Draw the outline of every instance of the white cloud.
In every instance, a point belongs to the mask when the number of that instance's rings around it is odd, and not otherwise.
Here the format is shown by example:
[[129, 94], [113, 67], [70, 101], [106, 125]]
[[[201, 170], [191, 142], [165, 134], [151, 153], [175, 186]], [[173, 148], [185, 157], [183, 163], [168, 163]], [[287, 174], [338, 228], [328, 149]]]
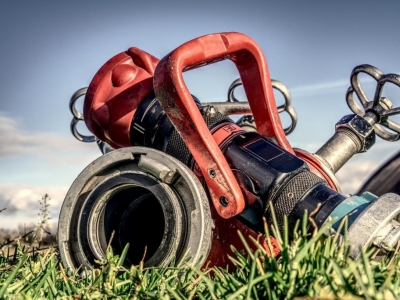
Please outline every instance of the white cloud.
[[[303, 96], [313, 94], [318, 94], [322, 93], [326, 94], [328, 92], [337, 92], [344, 93], [350, 85], [350, 78], [347, 79], [343, 79], [334, 81], [324, 82], [309, 85], [298, 87], [291, 88], [292, 94], [296, 94], [298, 96]], [[363, 74], [363, 75], [359, 77], [360, 82], [363, 88], [369, 89], [371, 88], [375, 88], [377, 82], [373, 78]]]
[[12, 155], [17, 155], [25, 152], [31, 148], [27, 146], [33, 145], [31, 146], [35, 147], [39, 146], [39, 144], [35, 139], [35, 137], [25, 132], [18, 128], [18, 122], [11, 118], [4, 116], [0, 115], [0, 139], [2, 142], [0, 146], [0, 157]]
[[351, 161], [346, 164], [336, 175], [340, 183], [343, 195], [355, 194], [366, 180], [370, 177], [375, 170], [380, 164], [379, 162], [370, 160], [360, 162], [355, 162]]
[[350, 84], [349, 80], [348, 79], [346, 80], [331, 81], [327, 82], [314, 84], [306, 86], [296, 87], [292, 88], [291, 90], [292, 94], [301, 95], [305, 95], [318, 93], [322, 92], [326, 93], [327, 90], [331, 90], [342, 91], [347, 89], [347, 88]]
[[80, 142], [76, 140], [70, 135], [58, 135], [53, 133], [35, 132], [29, 131], [22, 128], [21, 123], [14, 119], [6, 116], [0, 113], [0, 159], [6, 159], [12, 156], [31, 154], [44, 158], [53, 164], [64, 165], [84, 162], [88, 163], [100, 155], [100, 152], [94, 143], [89, 144]]
[[370, 176], [374, 173], [376, 169], [391, 157], [395, 153], [399, 150], [397, 143], [392, 143], [377, 139], [376, 145], [373, 146], [370, 150], [365, 153], [357, 154], [352, 158], [337, 172], [336, 176], [340, 182], [343, 194], [354, 194]]
[[15, 119], [5, 116], [0, 114], [0, 139], [2, 143], [0, 146], [0, 157], [29, 153], [34, 153], [41, 154], [43, 150], [66, 150], [67, 148], [72, 148], [72, 150], [83, 150], [84, 148], [75, 146], [80, 144], [79, 142], [71, 143], [71, 139], [56, 134], [37, 132], [32, 132], [22, 129], [21, 123]]
[[49, 210], [51, 218], [51, 223], [55, 223], [58, 218], [62, 203], [69, 187], [34, 186], [14, 184], [8, 184], [0, 183], [0, 209], [7, 208], [0, 213], [0, 228], [17, 229], [18, 225], [36, 223], [40, 220], [38, 215], [40, 207], [39, 201], [46, 193], [51, 198], [49, 202]]

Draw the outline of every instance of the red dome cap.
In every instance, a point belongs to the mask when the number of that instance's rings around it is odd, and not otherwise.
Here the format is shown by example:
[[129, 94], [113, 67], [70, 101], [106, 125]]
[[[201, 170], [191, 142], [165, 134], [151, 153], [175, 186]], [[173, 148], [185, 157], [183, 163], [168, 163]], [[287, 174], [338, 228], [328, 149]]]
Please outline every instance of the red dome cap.
[[96, 74], [93, 79], [88, 88], [84, 103], [84, 116], [86, 125], [91, 132], [101, 140], [109, 144], [115, 148], [127, 147], [132, 145], [130, 141], [130, 125], [137, 108], [145, 97], [153, 90], [153, 76], [155, 68], [159, 60], [153, 56], [137, 48], [133, 47], [124, 52], [119, 53], [104, 64]]

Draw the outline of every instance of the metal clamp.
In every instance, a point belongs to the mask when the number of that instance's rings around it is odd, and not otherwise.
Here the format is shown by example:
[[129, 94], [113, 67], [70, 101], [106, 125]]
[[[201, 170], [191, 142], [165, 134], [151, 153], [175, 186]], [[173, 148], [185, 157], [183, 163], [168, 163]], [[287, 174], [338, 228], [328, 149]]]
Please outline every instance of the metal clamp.
[[[284, 96], [285, 103], [277, 107], [278, 113], [287, 112], [291, 119], [291, 125], [284, 129], [285, 134], [288, 135], [293, 132], [297, 124], [298, 117], [296, 112], [294, 108], [291, 104], [291, 95], [289, 90], [286, 85], [281, 82], [277, 80], [271, 79], [272, 88], [277, 90]], [[234, 91], [238, 86], [242, 85], [242, 80], [239, 78], [232, 82], [232, 83], [228, 90], [228, 97], [227, 102], [231, 103], [240, 102], [234, 95]], [[241, 102], [244, 104], [247, 102]]]
[[[383, 72], [375, 67], [367, 64], [363, 64], [353, 69], [351, 76], [351, 85], [346, 94], [346, 100], [349, 107], [353, 112], [361, 116], [365, 116], [368, 112], [372, 112], [375, 116], [371, 119], [369, 121], [374, 127], [376, 134], [383, 139], [390, 141], [395, 141], [400, 139], [400, 125], [387, 118], [390, 116], [400, 114], [400, 107], [392, 108], [392, 103], [386, 98], [382, 96], [383, 87], [388, 82], [400, 87], [400, 75], [394, 74], [383, 74]], [[372, 100], [368, 99], [360, 83], [359, 76], [360, 72], [366, 74], [373, 78], [377, 83], [374, 96]], [[361, 105], [357, 104], [353, 96], [355, 92]], [[383, 128], [385, 127], [395, 132], [396, 133], [391, 133]]]
[[[120, 253], [127, 243], [131, 243], [131, 248], [126, 257], [126, 263], [137, 264], [143, 260], [146, 267], [170, 263], [172, 259], [179, 261], [182, 256], [187, 255], [188, 262], [203, 264], [207, 258], [212, 242], [212, 220], [207, 195], [198, 179], [188, 167], [178, 160], [160, 151], [146, 147], [125, 147], [99, 157], [84, 169], [69, 189], [60, 212], [58, 231], [58, 239], [61, 258], [65, 266], [73, 271], [81, 267], [92, 268], [94, 259], [103, 260], [108, 243], [112, 245], [113, 249]], [[142, 225], [147, 228], [144, 235]]]

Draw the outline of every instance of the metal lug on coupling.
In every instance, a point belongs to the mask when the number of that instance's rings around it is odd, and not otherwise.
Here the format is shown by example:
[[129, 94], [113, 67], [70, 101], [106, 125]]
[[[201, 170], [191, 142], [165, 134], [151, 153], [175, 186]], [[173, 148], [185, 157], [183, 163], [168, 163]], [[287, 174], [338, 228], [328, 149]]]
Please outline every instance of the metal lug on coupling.
[[164, 164], [154, 159], [150, 158], [145, 155], [141, 155], [139, 160], [138, 167], [143, 170], [153, 175], [159, 179], [163, 182], [169, 184], [173, 183], [179, 176], [179, 174], [176, 170], [172, 170], [170, 169]]
[[377, 247], [384, 250], [386, 252], [388, 252], [393, 251], [397, 243], [400, 239], [400, 223], [395, 220], [392, 220], [382, 228], [379, 235], [375, 237], [372, 243]]

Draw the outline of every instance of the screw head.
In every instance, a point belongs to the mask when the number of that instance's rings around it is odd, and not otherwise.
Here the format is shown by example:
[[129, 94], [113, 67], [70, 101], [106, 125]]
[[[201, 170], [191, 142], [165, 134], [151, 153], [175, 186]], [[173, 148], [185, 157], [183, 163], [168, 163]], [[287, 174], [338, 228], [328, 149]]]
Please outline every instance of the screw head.
[[225, 207], [228, 206], [229, 202], [227, 198], [223, 196], [221, 196], [219, 200], [220, 200], [221, 205]]
[[209, 170], [208, 168], [208, 173], [211, 178], [215, 178], [216, 174], [215, 170], [211, 168]]

